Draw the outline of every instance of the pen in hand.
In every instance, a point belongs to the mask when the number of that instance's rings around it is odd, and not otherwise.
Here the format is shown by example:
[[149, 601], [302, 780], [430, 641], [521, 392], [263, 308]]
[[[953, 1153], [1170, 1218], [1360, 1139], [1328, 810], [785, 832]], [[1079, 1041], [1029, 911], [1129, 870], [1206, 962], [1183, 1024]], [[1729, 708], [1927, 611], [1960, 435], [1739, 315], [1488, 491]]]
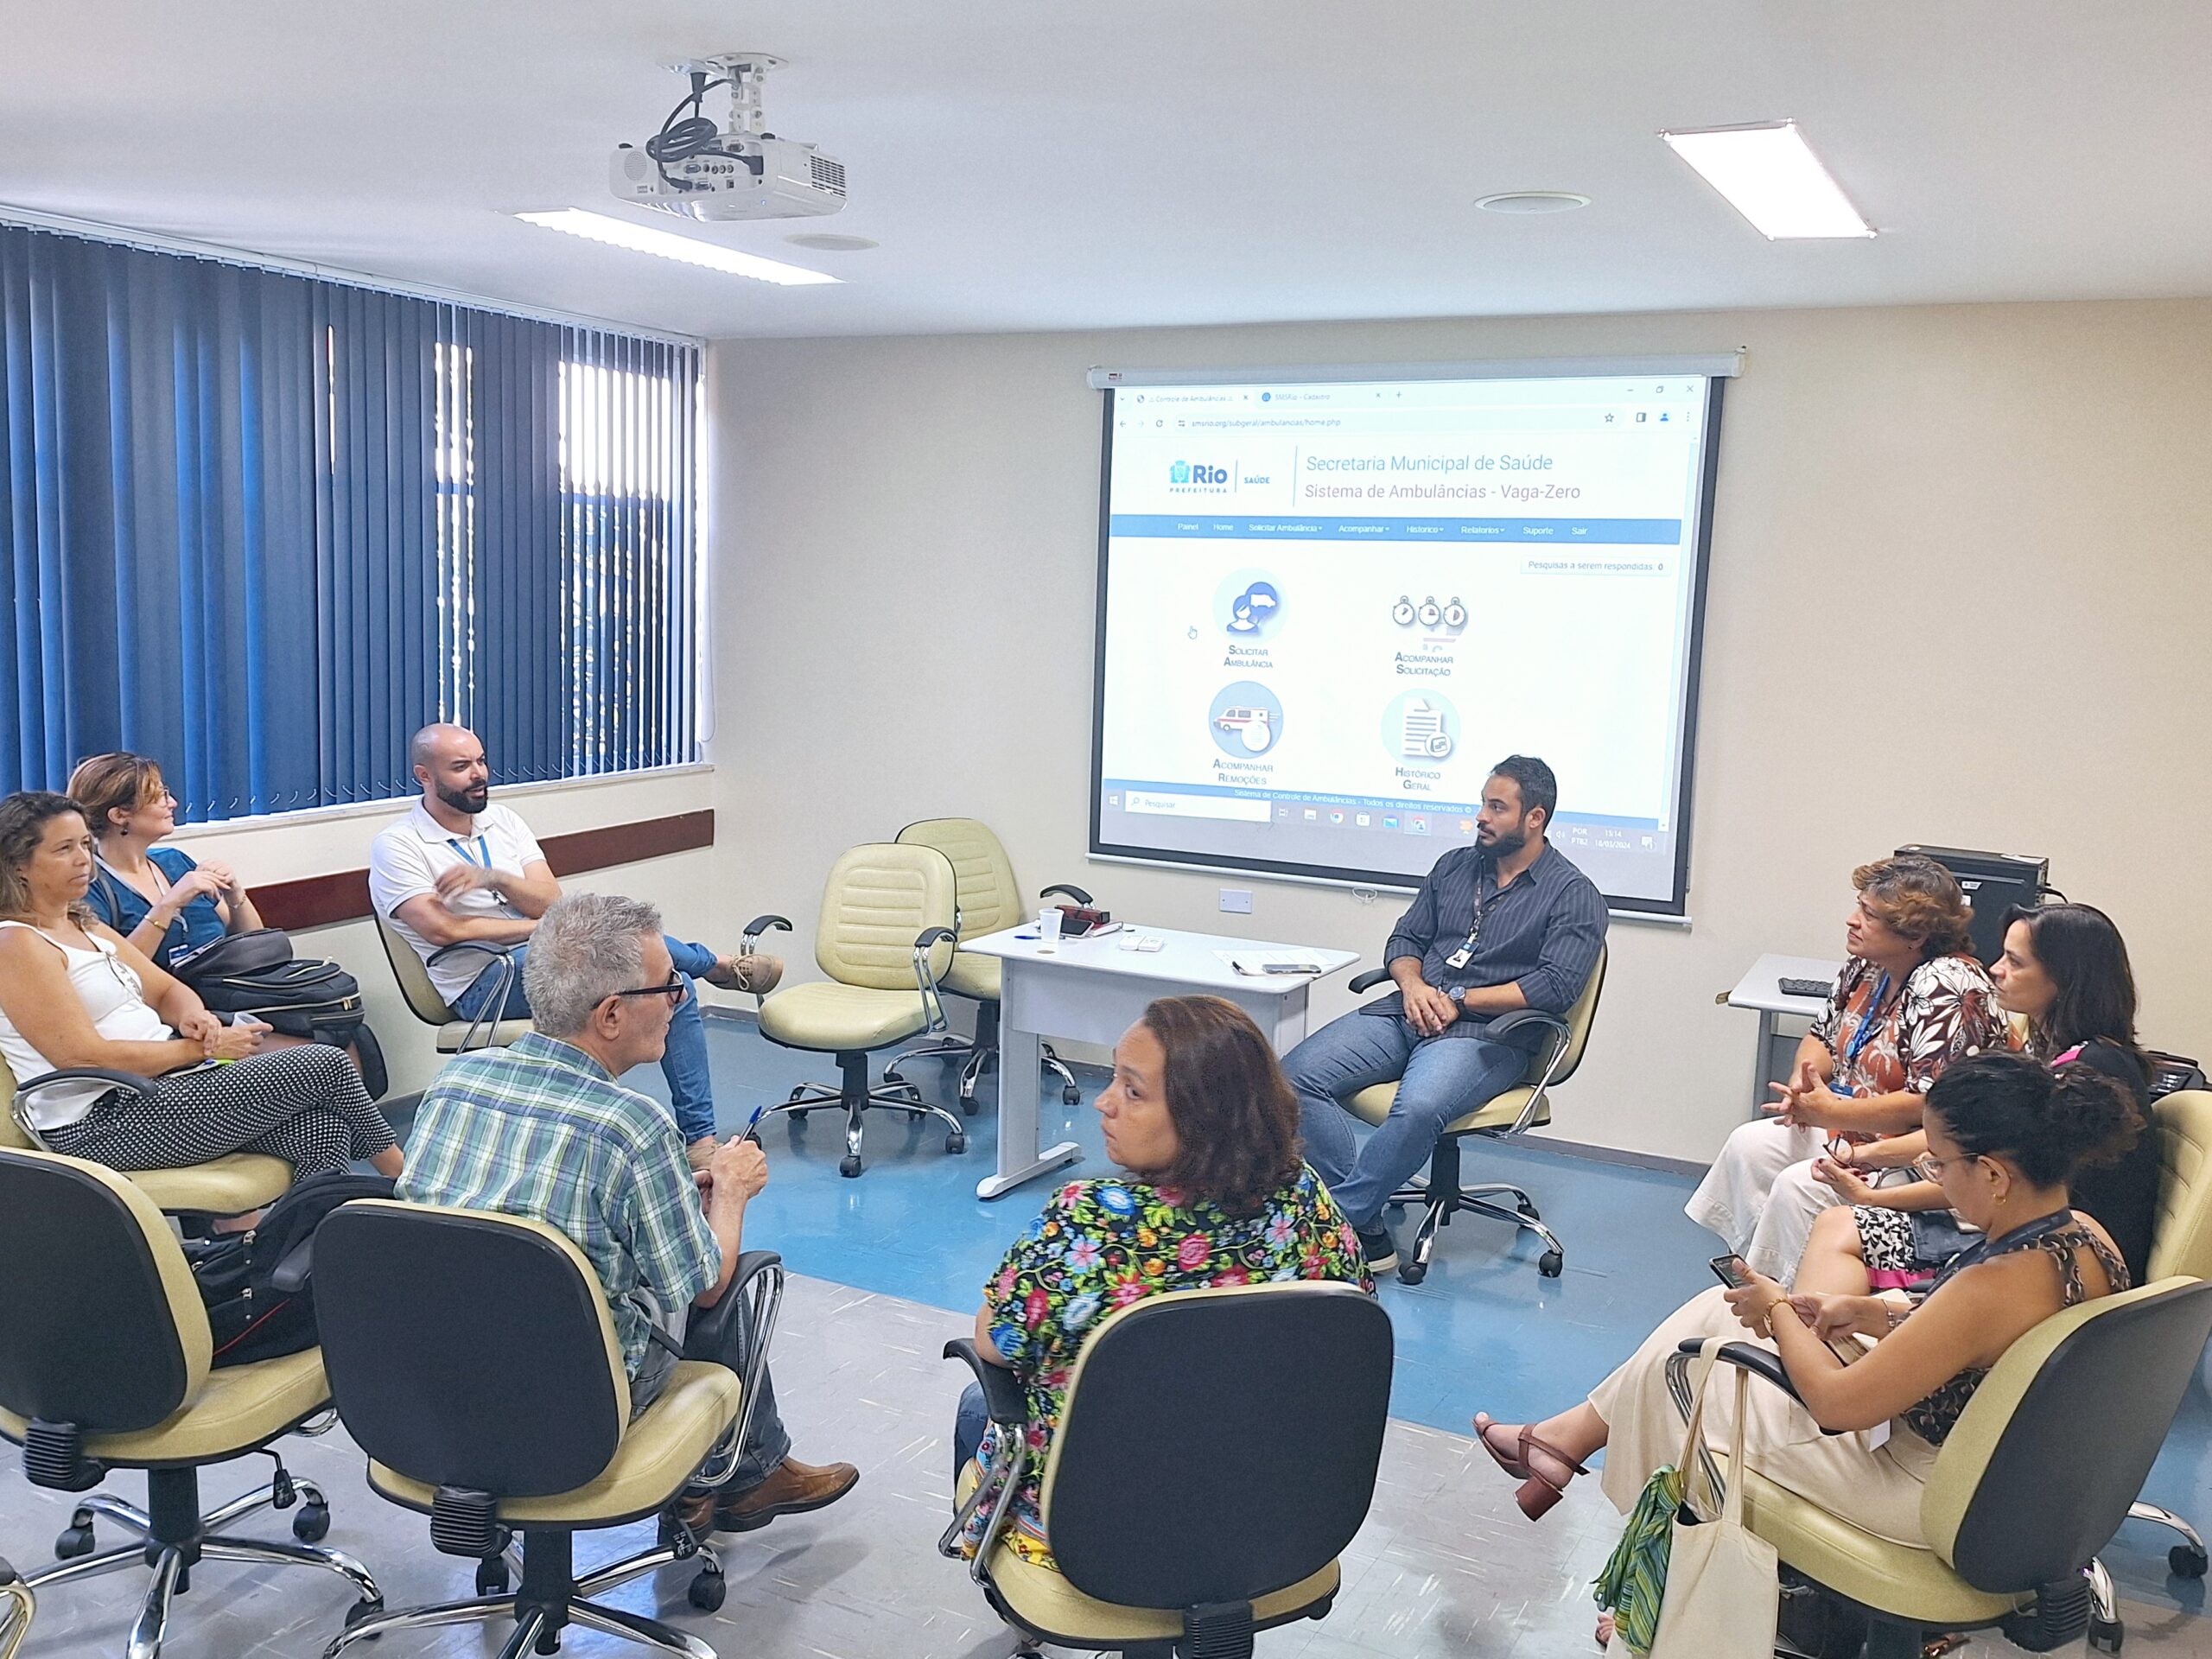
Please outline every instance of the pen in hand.
[[754, 1109], [740, 1139], [759, 1143], [759, 1125], [767, 1109], [765, 1104]]

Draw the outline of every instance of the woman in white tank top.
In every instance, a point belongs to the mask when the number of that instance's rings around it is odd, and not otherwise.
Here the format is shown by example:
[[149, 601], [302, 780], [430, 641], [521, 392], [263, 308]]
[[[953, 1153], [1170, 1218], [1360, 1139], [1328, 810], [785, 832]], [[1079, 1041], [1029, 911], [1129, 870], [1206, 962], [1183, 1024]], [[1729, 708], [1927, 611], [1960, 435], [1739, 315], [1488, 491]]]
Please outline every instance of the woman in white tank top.
[[27, 791], [0, 801], [0, 1052], [21, 1085], [54, 1071], [93, 1066], [152, 1079], [150, 1090], [129, 1090], [96, 1082], [50, 1085], [26, 1103], [31, 1128], [49, 1149], [127, 1169], [186, 1166], [245, 1148], [283, 1157], [302, 1177], [365, 1160], [381, 1173], [397, 1177], [402, 1160], [391, 1132], [340, 1051], [314, 1044], [262, 1052], [263, 1027], [249, 1020], [226, 1027], [187, 988], [92, 917], [83, 902], [93, 873], [92, 837], [75, 803], [60, 795]]

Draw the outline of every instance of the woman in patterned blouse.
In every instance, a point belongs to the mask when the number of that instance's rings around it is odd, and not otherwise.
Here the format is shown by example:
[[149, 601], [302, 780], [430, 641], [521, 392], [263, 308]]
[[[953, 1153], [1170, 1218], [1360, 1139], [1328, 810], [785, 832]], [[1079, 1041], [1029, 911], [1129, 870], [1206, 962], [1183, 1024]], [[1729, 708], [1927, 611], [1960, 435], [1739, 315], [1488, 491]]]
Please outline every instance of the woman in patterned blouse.
[[[1374, 1290], [1357, 1240], [1324, 1186], [1300, 1159], [1298, 1103], [1263, 1036], [1248, 1015], [1226, 1000], [1196, 995], [1154, 1001], [1116, 1046], [1113, 1081], [1096, 1100], [1109, 1156], [1127, 1175], [1071, 1182], [1058, 1191], [987, 1282], [974, 1334], [980, 1355], [1020, 1376], [1029, 1404], [1029, 1471], [1009, 1510], [1008, 1544], [1026, 1560], [1052, 1565], [1038, 1491], [1075, 1357], [1088, 1331], [1113, 1311], [1161, 1292], [1294, 1279], [1347, 1281]], [[987, 1427], [981, 1389], [971, 1384], [962, 1402], [955, 1448], [956, 1482], [971, 1460], [991, 1471], [998, 1430]], [[987, 1492], [968, 1531], [971, 1554], [995, 1500]]]
[[[1821, 1016], [1801, 1043], [1790, 1083], [1774, 1085], [1773, 1115], [1736, 1128], [1685, 1208], [1691, 1218], [1718, 1235], [1758, 1272], [1789, 1284], [1818, 1214], [1843, 1200], [1814, 1175], [1812, 1160], [1829, 1145], [1856, 1144], [1919, 1128], [1924, 1094], [1948, 1066], [1974, 1053], [2009, 1047], [2008, 1029], [1986, 969], [1971, 953], [1969, 908], [1953, 874], [1929, 858], [1910, 856], [1879, 861], [1853, 871], [1858, 899], [1847, 921], [1847, 960]], [[1910, 1179], [1901, 1168], [1880, 1178]]]
[[[2069, 1180], [2082, 1165], [2118, 1154], [2142, 1130], [2141, 1117], [2120, 1084], [2083, 1065], [2050, 1071], [2028, 1056], [2000, 1052], [1968, 1058], [1944, 1071], [1926, 1098], [1924, 1176], [1941, 1184], [1951, 1207], [1985, 1236], [1948, 1266], [1917, 1309], [1894, 1306], [1861, 1281], [1855, 1294], [1790, 1294], [1766, 1276], [1750, 1274], [1740, 1289], [1711, 1288], [1671, 1314], [1618, 1370], [1573, 1409], [1527, 1427], [1474, 1420], [1486, 1451], [1520, 1484], [1519, 1504], [1532, 1519], [1543, 1514], [1595, 1450], [1607, 1450], [1600, 1485], [1618, 1510], [1630, 1510], [1651, 1472], [1681, 1455], [1684, 1429], [1667, 1389], [1665, 1366], [1683, 1339], [1752, 1335], [1777, 1352], [1803, 1402], [1755, 1382], [1747, 1393], [1746, 1452], [1761, 1475], [1883, 1539], [1924, 1548], [1920, 1499], [1937, 1453], [1980, 1382], [2012, 1344], [2061, 1308], [2128, 1288], [2126, 1268], [2105, 1231], [2069, 1206]], [[1707, 1395], [1704, 1433], [1721, 1450], [1731, 1440], [1735, 1389], [1716, 1388]], [[1847, 1365], [1829, 1344], [1858, 1356]]]

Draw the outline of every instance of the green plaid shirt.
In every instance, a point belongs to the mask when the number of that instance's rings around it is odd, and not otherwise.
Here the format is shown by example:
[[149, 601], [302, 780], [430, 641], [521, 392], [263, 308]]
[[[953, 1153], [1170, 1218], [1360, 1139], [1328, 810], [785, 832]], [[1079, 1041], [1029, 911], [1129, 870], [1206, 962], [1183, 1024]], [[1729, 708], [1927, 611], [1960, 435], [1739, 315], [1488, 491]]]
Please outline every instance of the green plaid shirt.
[[668, 1309], [684, 1308], [720, 1274], [720, 1247], [708, 1224], [681, 1139], [667, 1110], [649, 1097], [620, 1087], [601, 1065], [577, 1047], [533, 1032], [505, 1048], [478, 1051], [453, 1060], [423, 1094], [414, 1121], [397, 1196], [410, 1202], [494, 1211], [544, 1222], [570, 1238], [592, 1263], [606, 1291], [629, 1374], [634, 1379], [648, 1346], [651, 1319], [633, 1294], [643, 1285]]

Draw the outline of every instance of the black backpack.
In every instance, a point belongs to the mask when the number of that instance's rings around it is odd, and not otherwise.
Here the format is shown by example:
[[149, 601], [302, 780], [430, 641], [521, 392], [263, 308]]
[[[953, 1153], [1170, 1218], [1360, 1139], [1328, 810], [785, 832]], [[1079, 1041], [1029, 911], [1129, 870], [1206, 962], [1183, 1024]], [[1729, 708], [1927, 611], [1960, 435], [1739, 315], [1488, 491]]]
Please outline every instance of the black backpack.
[[214, 1344], [211, 1364], [218, 1369], [302, 1351], [319, 1341], [312, 1296], [310, 1247], [315, 1230], [333, 1210], [355, 1198], [391, 1198], [395, 1185], [389, 1178], [334, 1170], [298, 1181], [270, 1205], [255, 1230], [187, 1243], [188, 1255], [205, 1305]]
[[208, 1009], [219, 1014], [251, 1015], [283, 1034], [357, 1051], [366, 1090], [373, 1101], [385, 1096], [389, 1079], [378, 1044], [366, 1024], [359, 982], [333, 961], [293, 957], [289, 938], [280, 930], [263, 930], [229, 937], [171, 963], [171, 970], [196, 993]]

